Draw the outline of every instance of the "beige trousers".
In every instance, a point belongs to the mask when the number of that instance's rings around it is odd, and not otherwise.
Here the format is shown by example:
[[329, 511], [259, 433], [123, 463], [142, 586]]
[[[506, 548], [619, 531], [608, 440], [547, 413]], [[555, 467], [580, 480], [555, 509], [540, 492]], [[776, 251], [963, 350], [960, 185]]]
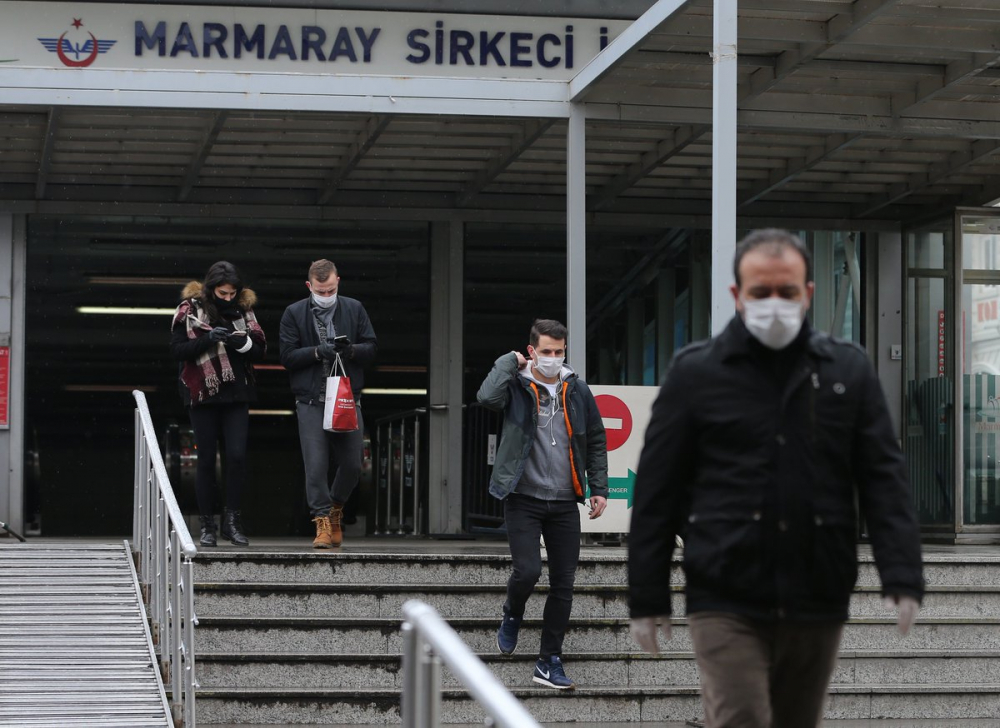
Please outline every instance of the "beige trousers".
[[815, 728], [819, 726], [826, 701], [828, 684], [835, 666], [843, 627], [842, 623], [776, 623], [760, 622], [729, 613], [703, 612], [687, 616], [701, 683], [706, 728]]

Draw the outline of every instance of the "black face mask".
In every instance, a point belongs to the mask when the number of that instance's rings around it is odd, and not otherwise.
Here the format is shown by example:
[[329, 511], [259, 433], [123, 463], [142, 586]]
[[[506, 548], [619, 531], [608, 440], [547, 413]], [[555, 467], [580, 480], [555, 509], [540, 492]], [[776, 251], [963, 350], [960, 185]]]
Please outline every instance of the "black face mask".
[[214, 297], [214, 303], [218, 311], [222, 314], [232, 314], [237, 312], [238, 304], [236, 298], [227, 301], [218, 297]]

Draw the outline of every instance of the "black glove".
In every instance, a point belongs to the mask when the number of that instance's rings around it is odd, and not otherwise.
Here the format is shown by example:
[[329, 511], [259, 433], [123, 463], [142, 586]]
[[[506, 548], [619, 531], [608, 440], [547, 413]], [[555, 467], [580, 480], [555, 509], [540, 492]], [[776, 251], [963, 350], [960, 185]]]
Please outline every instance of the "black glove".
[[209, 340], [216, 343], [224, 341], [228, 338], [230, 331], [223, 327], [216, 327], [209, 331], [208, 334]]
[[317, 352], [322, 359], [330, 360], [331, 361], [336, 359], [337, 353], [337, 349], [334, 343], [328, 341], [328, 342], [321, 344], [317, 348]]
[[350, 348], [351, 344], [350, 340], [345, 337], [337, 337], [333, 342], [335, 347], [338, 352], [343, 353]]
[[248, 338], [245, 333], [237, 333], [230, 336], [227, 341], [227, 345], [235, 349], [241, 349], [246, 345]]

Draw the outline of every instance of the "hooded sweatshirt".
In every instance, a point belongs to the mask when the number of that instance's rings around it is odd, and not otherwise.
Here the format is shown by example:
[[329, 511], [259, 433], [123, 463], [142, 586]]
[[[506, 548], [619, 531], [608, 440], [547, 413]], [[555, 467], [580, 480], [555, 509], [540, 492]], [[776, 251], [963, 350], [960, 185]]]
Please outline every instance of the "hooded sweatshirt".
[[562, 380], [573, 371], [567, 366], [563, 367], [557, 383], [549, 384], [543, 382], [534, 375], [533, 367], [530, 363], [518, 374], [536, 384], [539, 397], [535, 434], [530, 453], [525, 461], [523, 474], [513, 491], [518, 494], [549, 501], [572, 501], [576, 499], [572, 483], [570, 440], [563, 411], [563, 402], [561, 397]]

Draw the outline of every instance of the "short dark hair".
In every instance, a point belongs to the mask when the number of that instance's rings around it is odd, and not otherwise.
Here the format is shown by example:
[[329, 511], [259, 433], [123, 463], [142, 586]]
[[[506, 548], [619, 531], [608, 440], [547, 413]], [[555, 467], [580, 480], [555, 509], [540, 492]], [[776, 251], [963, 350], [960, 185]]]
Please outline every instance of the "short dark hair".
[[333, 262], [326, 259], [321, 259], [311, 263], [308, 272], [308, 279], [324, 282], [330, 278], [331, 274], [335, 276], [338, 275], [336, 266]]
[[775, 228], [768, 228], [752, 231], [737, 243], [733, 266], [734, 278], [738, 288], [741, 284], [739, 268], [743, 258], [747, 253], [760, 248], [765, 248], [767, 252], [775, 257], [780, 257], [786, 249], [791, 249], [798, 253], [803, 258], [806, 268], [806, 283], [811, 282], [813, 278], [811, 256], [808, 249], [799, 237], [788, 231]]
[[530, 331], [529, 342], [533, 347], [537, 346], [542, 335], [548, 336], [556, 340], [568, 341], [568, 331], [565, 325], [556, 320], [548, 319], [536, 319], [533, 324]]

